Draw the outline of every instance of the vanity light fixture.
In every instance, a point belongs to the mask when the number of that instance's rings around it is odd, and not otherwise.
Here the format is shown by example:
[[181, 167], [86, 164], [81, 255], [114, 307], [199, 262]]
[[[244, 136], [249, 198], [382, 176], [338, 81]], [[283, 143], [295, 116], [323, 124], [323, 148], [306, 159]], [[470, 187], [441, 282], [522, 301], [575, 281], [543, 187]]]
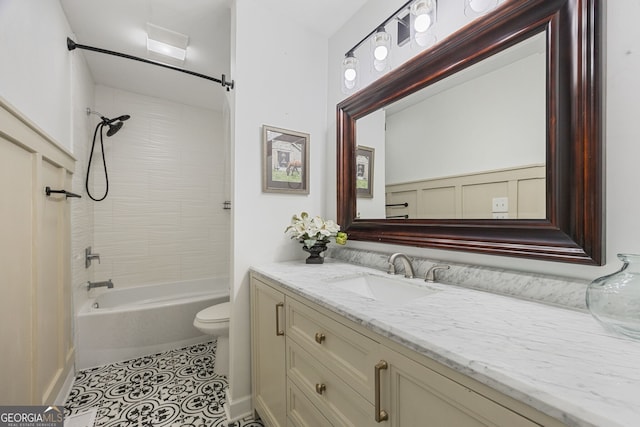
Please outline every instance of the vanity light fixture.
[[189, 39], [188, 36], [147, 22], [147, 50], [152, 56], [156, 54], [171, 58], [180, 62], [184, 62], [186, 58], [186, 51]]
[[[412, 21], [411, 31], [417, 44], [422, 48], [430, 46], [435, 43], [436, 38], [430, 31], [436, 21], [436, 10], [437, 0], [409, 0], [349, 50], [345, 55], [342, 65], [341, 76], [343, 93], [350, 94], [358, 90], [359, 78], [358, 60], [353, 53], [365, 42], [371, 39], [372, 69], [377, 72], [386, 72], [389, 67], [389, 57], [391, 49], [391, 36], [386, 31], [385, 26], [392, 21], [397, 20], [400, 25], [407, 25], [407, 21]], [[406, 38], [398, 38], [398, 46], [406, 44]]]
[[429, 30], [435, 20], [434, 18], [436, 5], [434, 0], [419, 0], [412, 4], [410, 8], [411, 12], [414, 16], [414, 30], [418, 33], [423, 33]]
[[488, 12], [497, 6], [499, 0], [465, 0], [464, 11], [465, 15], [469, 17], [474, 17], [479, 16]]
[[386, 31], [384, 27], [379, 27], [376, 31], [371, 40], [372, 41], [373, 67], [375, 71], [380, 72], [386, 71], [388, 68], [388, 61], [391, 45], [391, 36]]
[[354, 55], [352, 51], [349, 51], [345, 56], [342, 65], [342, 89], [343, 93], [348, 94], [354, 91], [358, 87], [359, 79], [359, 61]]
[[432, 27], [436, 20], [436, 0], [417, 0], [411, 5], [410, 9], [413, 20], [414, 39], [417, 45], [422, 48], [431, 46], [435, 43], [436, 39], [432, 32], [429, 31]]

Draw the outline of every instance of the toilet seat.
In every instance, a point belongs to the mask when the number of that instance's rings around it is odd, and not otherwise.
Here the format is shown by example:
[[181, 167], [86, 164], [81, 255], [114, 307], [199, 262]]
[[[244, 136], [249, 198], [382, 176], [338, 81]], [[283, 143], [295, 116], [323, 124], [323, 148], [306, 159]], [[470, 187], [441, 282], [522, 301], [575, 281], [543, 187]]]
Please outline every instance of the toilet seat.
[[226, 302], [211, 306], [198, 312], [196, 316], [196, 320], [204, 324], [212, 324], [228, 322], [230, 314], [230, 302]]

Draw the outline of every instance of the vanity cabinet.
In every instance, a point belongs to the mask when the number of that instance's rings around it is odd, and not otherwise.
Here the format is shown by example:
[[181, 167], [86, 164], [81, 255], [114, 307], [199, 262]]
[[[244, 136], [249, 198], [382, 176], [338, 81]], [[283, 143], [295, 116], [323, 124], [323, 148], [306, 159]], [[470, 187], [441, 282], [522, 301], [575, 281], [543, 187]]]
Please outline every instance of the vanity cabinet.
[[463, 426], [467, 427], [478, 426], [531, 427], [541, 425], [493, 401], [471, 389], [432, 369], [398, 352], [383, 346], [380, 353], [384, 368], [379, 369], [379, 376], [381, 392], [379, 410], [387, 413], [389, 426], [436, 426], [440, 427], [453, 426]]
[[284, 294], [262, 282], [252, 278], [251, 283], [251, 320], [253, 405], [268, 426], [279, 427], [286, 427], [286, 401], [285, 340], [283, 319], [284, 315]]
[[[386, 338], [301, 296], [292, 293], [276, 282], [251, 275], [252, 314], [252, 355], [254, 407], [267, 426], [348, 426], [357, 427], [380, 426], [408, 427], [425, 426], [503, 426], [507, 427], [560, 426], [559, 422], [482, 384]], [[276, 396], [284, 399], [278, 402]], [[275, 335], [276, 331], [285, 335]]]
[[379, 344], [370, 338], [319, 312], [310, 306], [293, 298], [286, 297], [286, 317], [287, 377], [289, 383], [298, 387], [331, 423], [336, 426], [351, 426], [355, 427], [375, 425], [372, 416], [374, 409], [372, 399], [374, 387], [371, 367], [377, 355]]

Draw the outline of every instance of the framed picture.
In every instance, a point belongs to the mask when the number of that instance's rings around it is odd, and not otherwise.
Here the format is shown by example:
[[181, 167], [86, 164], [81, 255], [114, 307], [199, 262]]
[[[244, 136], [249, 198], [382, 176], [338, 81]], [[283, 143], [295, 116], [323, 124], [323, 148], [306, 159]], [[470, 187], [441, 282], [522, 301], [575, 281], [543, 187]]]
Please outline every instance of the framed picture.
[[269, 192], [303, 194], [309, 194], [309, 148], [310, 138], [309, 134], [263, 125], [263, 192]]
[[374, 159], [374, 148], [362, 146], [356, 146], [356, 189], [357, 197], [368, 198], [373, 198]]

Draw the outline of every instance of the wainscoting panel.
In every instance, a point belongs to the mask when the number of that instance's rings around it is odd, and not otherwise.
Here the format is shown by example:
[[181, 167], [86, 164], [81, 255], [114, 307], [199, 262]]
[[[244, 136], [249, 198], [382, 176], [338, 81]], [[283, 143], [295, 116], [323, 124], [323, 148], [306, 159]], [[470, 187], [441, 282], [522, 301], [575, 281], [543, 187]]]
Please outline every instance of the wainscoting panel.
[[0, 324], [5, 325], [0, 331], [2, 343], [0, 373], [0, 402], [6, 405], [52, 404], [73, 365], [74, 351], [71, 330], [70, 237], [69, 203], [74, 201], [61, 194], [46, 196], [44, 187], [48, 186], [55, 190], [65, 189], [71, 192], [71, 179], [76, 159], [34, 125], [0, 99], [0, 180], [3, 184], [3, 201], [0, 205], [0, 290], [4, 296], [0, 301]]
[[[407, 215], [407, 219], [538, 219], [546, 217], [545, 192], [545, 165], [533, 165], [506, 169], [411, 182], [386, 185], [386, 218], [397, 218], [401, 215]], [[505, 198], [509, 201], [506, 211], [493, 209], [493, 198]], [[396, 206], [405, 203], [409, 206]]]

